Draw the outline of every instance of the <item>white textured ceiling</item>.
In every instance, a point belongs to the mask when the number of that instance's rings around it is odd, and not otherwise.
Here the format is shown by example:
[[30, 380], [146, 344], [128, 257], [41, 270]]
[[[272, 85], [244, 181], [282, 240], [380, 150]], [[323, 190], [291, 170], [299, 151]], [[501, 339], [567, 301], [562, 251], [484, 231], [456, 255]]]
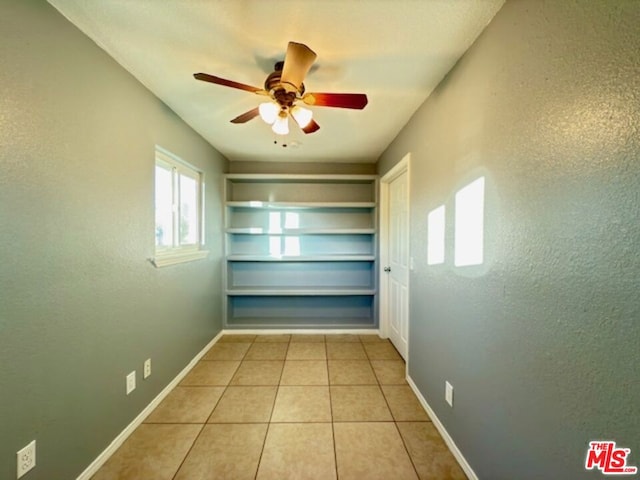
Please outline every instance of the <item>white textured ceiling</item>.
[[[127, 0], [48, 0], [51, 4], [100, 46], [230, 160], [360, 162], [375, 162], [416, 110], [498, 11], [505, 0]], [[264, 99], [251, 93], [194, 80], [193, 73], [202, 72], [260, 87], [276, 61], [283, 59], [288, 41], [304, 43], [318, 54], [317, 62], [305, 80], [306, 91], [366, 93], [370, 103], [361, 111], [314, 106], [314, 118], [322, 128], [318, 132], [306, 135], [293, 126], [287, 138], [274, 136], [269, 126], [257, 118], [243, 125], [230, 124], [231, 119], [259, 104]], [[273, 143], [275, 138], [291, 145], [287, 149]]]

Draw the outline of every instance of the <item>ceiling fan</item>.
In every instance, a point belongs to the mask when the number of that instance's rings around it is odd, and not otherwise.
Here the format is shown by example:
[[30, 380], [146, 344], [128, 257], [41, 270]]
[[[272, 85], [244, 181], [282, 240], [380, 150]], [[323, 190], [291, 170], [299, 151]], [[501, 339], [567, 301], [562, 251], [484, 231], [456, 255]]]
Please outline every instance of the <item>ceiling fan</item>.
[[272, 125], [272, 129], [276, 134], [285, 135], [289, 133], [288, 119], [290, 115], [305, 134], [316, 132], [321, 127], [313, 119], [312, 111], [304, 107], [300, 103], [311, 106], [318, 106], [354, 109], [362, 109], [368, 104], [367, 95], [358, 93], [312, 93], [306, 92], [303, 82], [317, 55], [310, 48], [303, 44], [294, 42], [289, 42], [284, 61], [280, 61], [275, 64], [273, 72], [266, 78], [263, 89], [204, 73], [195, 73], [194, 77], [198, 80], [247, 91], [269, 97], [269, 100], [231, 120], [235, 124], [245, 123], [259, 115], [266, 123]]

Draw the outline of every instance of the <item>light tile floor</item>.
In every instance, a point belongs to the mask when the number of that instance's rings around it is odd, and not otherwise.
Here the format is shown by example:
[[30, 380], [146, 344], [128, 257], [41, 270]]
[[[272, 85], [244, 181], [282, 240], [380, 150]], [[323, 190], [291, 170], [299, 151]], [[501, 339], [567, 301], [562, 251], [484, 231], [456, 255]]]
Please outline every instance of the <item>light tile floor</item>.
[[391, 343], [374, 335], [250, 335], [237, 334], [223, 336], [182, 381], [147, 418], [94, 476], [92, 480], [232, 480], [337, 479], [344, 480], [379, 479], [464, 480], [465, 476], [405, 380], [405, 365]]

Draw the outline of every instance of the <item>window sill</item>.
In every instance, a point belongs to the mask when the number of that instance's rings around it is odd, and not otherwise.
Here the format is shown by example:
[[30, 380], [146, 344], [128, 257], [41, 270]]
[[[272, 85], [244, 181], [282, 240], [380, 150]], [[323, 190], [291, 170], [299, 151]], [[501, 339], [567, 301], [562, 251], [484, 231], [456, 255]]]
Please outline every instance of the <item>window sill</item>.
[[199, 251], [183, 252], [176, 252], [159, 255], [154, 258], [150, 259], [151, 263], [157, 268], [183, 263], [204, 259], [208, 256], [209, 252], [208, 250], [197, 250]]

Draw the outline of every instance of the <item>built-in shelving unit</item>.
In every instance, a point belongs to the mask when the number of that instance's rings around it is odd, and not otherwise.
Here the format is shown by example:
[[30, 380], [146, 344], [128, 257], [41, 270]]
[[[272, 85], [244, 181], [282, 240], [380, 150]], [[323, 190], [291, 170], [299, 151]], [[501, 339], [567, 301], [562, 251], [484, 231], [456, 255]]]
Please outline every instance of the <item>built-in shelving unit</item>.
[[225, 245], [226, 261], [224, 279], [226, 301], [225, 328], [371, 328], [377, 325], [376, 277], [377, 227], [377, 177], [373, 175], [304, 175], [228, 174], [225, 179]]

